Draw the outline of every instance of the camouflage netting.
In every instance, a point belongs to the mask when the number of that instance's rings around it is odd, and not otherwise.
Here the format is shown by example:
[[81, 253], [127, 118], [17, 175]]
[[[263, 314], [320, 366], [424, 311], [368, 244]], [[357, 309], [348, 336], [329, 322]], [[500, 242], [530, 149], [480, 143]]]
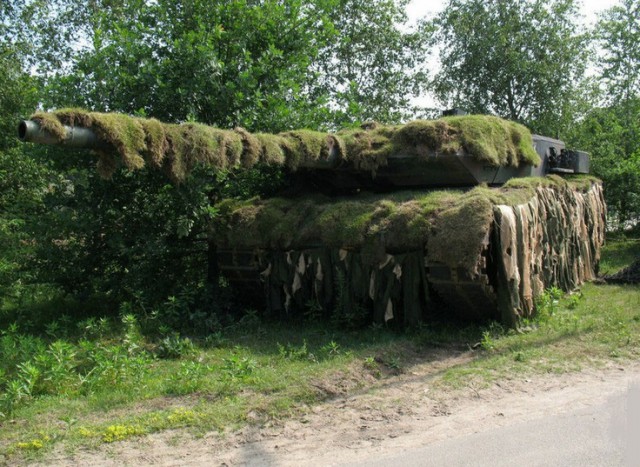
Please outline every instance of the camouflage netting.
[[514, 206], [494, 206], [495, 225], [493, 242], [497, 252], [497, 282], [498, 304], [504, 322], [514, 325], [520, 317], [531, 317], [534, 313], [534, 299], [543, 293], [546, 288], [556, 286], [566, 291], [573, 290], [584, 282], [596, 278], [595, 272], [600, 259], [600, 248], [604, 244], [606, 223], [606, 207], [601, 183], [594, 182], [588, 190], [578, 190], [570, 185], [555, 187], [541, 186], [536, 189], [536, 195], [527, 203]]
[[63, 109], [50, 113], [38, 112], [30, 117], [62, 142], [68, 136], [64, 126], [92, 128], [100, 139], [114, 149], [98, 151], [98, 171], [108, 179], [121, 164], [131, 171], [147, 166], [164, 170], [176, 182], [181, 182], [198, 163], [221, 169], [250, 167], [257, 163], [282, 165], [294, 170], [302, 166], [316, 166], [332, 156], [357, 168], [375, 173], [377, 168], [385, 165], [390, 154], [403, 154], [421, 157], [433, 152], [449, 154], [461, 151], [493, 166], [517, 166], [522, 163], [539, 164], [540, 160], [533, 148], [531, 132], [522, 125], [490, 116], [447, 117], [434, 121], [419, 120], [403, 125], [385, 126], [372, 123], [355, 130], [345, 130], [332, 135], [303, 129], [276, 134], [252, 134], [241, 128], [225, 130], [194, 123], [165, 124], [153, 119], [143, 119], [120, 114], [89, 112], [79, 109]]
[[250, 286], [248, 290], [265, 289], [268, 309], [277, 313], [302, 313], [310, 308], [351, 319], [355, 316], [380, 322], [395, 321], [412, 323], [429, 316], [435, 297], [440, 297], [452, 312], [467, 318], [499, 318], [512, 326], [521, 318], [534, 314], [534, 298], [552, 285], [568, 290], [593, 277], [604, 239], [605, 211], [601, 183], [590, 177], [574, 177], [568, 181], [555, 176], [542, 179], [517, 179], [499, 189], [480, 187], [467, 191], [405, 192], [382, 196], [365, 195], [355, 198], [331, 199], [317, 196], [300, 199], [276, 199], [241, 202], [227, 201], [219, 205], [224, 219], [213, 235], [221, 250], [221, 263], [233, 282]]

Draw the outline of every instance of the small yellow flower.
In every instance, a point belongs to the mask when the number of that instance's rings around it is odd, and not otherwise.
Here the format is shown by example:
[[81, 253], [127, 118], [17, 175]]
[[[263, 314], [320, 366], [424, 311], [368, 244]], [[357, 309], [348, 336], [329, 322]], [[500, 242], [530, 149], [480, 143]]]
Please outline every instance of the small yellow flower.
[[144, 429], [139, 426], [115, 425], [110, 425], [105, 431], [102, 438], [104, 441], [109, 443], [117, 441], [121, 441], [131, 437], [141, 435], [145, 433]]

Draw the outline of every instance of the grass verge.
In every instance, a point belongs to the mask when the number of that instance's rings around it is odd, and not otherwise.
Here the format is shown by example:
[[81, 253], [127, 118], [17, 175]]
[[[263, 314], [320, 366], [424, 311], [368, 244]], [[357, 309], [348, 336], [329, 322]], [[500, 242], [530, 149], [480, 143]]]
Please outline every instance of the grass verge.
[[[549, 373], [563, 373], [637, 360], [640, 355], [640, 287], [586, 284], [580, 291], [564, 296], [552, 289], [539, 299], [539, 319], [524, 323], [519, 331], [505, 330], [498, 323], [464, 327], [433, 323], [400, 335], [377, 326], [354, 333], [321, 325], [289, 326], [263, 323], [250, 314], [238, 324], [198, 342], [171, 333], [152, 343], [140, 333], [135, 317], [124, 315], [119, 323], [96, 319], [50, 326], [45, 336], [29, 335], [12, 325], [1, 331], [0, 409], [0, 464], [46, 459], [55, 446], [71, 452], [173, 429], [184, 429], [196, 436], [212, 431], [222, 432], [270, 420], [286, 418], [326, 399], [375, 387], [380, 381], [392, 379], [415, 364], [424, 364], [435, 346], [445, 353], [467, 351], [471, 358], [465, 363], [448, 367], [430, 382], [436, 390], [450, 391], [458, 388], [487, 386], [496, 381]], [[610, 273], [630, 263], [640, 252], [638, 240], [617, 239], [607, 245], [602, 262], [602, 270]]]

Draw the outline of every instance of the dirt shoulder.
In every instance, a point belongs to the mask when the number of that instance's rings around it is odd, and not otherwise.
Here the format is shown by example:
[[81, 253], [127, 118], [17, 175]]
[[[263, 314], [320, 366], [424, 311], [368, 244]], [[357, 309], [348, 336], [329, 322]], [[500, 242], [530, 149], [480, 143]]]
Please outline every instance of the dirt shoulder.
[[103, 446], [97, 451], [80, 451], [70, 454], [61, 452], [46, 461], [46, 465], [228, 465], [268, 465], [289, 466], [312, 465], [337, 465], [354, 462], [377, 456], [387, 456], [404, 448], [428, 445], [435, 442], [525, 420], [540, 418], [549, 413], [561, 413], [577, 407], [588, 407], [626, 389], [632, 381], [640, 378], [640, 363], [613, 364], [601, 369], [591, 369], [576, 373], [548, 375], [506, 380], [482, 389], [471, 387], [459, 390], [446, 390], [432, 384], [442, 369], [471, 359], [468, 352], [460, 352], [412, 366], [406, 373], [383, 380], [363, 391], [335, 397], [326, 402], [309, 409], [301, 415], [285, 421], [267, 421], [232, 433], [212, 433], [198, 439], [183, 431], [166, 432], [112, 445]]

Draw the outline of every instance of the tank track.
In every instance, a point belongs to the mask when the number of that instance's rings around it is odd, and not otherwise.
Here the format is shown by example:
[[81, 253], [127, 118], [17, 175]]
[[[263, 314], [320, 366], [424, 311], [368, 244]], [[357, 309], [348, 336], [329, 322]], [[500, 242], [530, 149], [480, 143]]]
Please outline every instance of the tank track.
[[[460, 318], [471, 321], [490, 318], [499, 319], [494, 279], [488, 241], [484, 246], [479, 266], [479, 274], [471, 276], [467, 270], [462, 268], [452, 268], [442, 263], [428, 263], [426, 259], [424, 264], [427, 283], [430, 294], [429, 300], [440, 303]], [[257, 295], [264, 291], [264, 279], [261, 274], [265, 268], [259, 251], [234, 249], [224, 249], [218, 251], [218, 258], [220, 270], [229, 281], [241, 298], [252, 298], [256, 302], [260, 301]], [[266, 297], [262, 296], [263, 304]]]
[[498, 320], [497, 305], [497, 297], [486, 270], [475, 277], [471, 277], [467, 271], [461, 268], [452, 268], [442, 264], [432, 264], [427, 267], [427, 280], [430, 286], [441, 300], [454, 310], [456, 315], [466, 320], [481, 320], [490, 317]]

